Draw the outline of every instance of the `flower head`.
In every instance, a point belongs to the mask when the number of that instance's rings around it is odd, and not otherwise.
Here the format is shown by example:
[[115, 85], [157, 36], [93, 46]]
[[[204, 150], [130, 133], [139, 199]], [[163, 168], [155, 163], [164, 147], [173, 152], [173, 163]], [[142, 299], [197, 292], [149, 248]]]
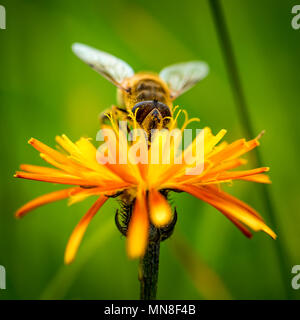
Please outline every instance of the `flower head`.
[[[245, 160], [240, 157], [259, 145], [258, 138], [248, 141], [241, 139], [229, 144], [225, 142], [219, 143], [227, 131], [222, 130], [214, 136], [209, 128], [204, 128], [187, 148], [180, 152], [181, 135], [171, 135], [172, 129], [176, 127], [177, 116], [171, 122], [169, 130], [165, 130], [153, 137], [150, 146], [144, 136], [135, 131], [129, 142], [124, 131], [120, 131], [112, 117], [111, 124], [102, 129], [112, 129], [114, 133], [112, 139], [104, 138], [105, 142], [100, 149], [96, 149], [89, 139], [83, 138], [74, 143], [64, 135], [55, 138], [62, 151], [55, 150], [33, 138], [29, 140], [29, 144], [39, 151], [41, 158], [53, 167], [45, 167], [23, 164], [20, 171], [16, 172], [15, 177], [73, 186], [38, 197], [26, 204], [17, 211], [16, 216], [21, 217], [30, 211], [42, 205], [63, 199], [68, 198], [70, 204], [83, 200], [91, 196], [98, 196], [97, 200], [76, 226], [68, 242], [65, 254], [65, 262], [70, 263], [74, 259], [80, 243], [88, 225], [93, 217], [110, 197], [119, 196], [122, 201], [132, 206], [132, 211], [127, 232], [127, 251], [129, 256], [134, 258], [143, 256], [148, 242], [150, 224], [160, 228], [170, 223], [173, 215], [169, 204], [167, 200], [166, 193], [174, 190], [188, 193], [206, 202], [216, 208], [237, 226], [247, 237], [251, 236], [249, 228], [255, 231], [263, 230], [273, 238], [277, 238], [275, 234], [265, 223], [261, 216], [252, 208], [243, 202], [221, 190], [221, 184], [227, 183], [233, 180], [244, 180], [262, 183], [270, 183], [269, 177], [265, 174], [269, 169], [265, 167], [248, 170], [233, 170], [245, 164]], [[195, 156], [195, 151], [200, 144], [202, 152]], [[190, 120], [187, 119], [179, 133], [183, 131]], [[137, 124], [133, 122], [136, 128]]]

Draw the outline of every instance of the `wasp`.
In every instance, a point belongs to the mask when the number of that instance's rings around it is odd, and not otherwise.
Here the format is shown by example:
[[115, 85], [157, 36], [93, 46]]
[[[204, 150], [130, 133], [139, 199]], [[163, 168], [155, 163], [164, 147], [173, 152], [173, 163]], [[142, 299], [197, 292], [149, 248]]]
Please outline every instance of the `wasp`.
[[[199, 61], [193, 61], [175, 64], [162, 69], [159, 74], [144, 72], [135, 73], [133, 69], [124, 61], [110, 54], [76, 42], [72, 47], [73, 52], [82, 60], [92, 68], [114, 84], [118, 88], [117, 92], [118, 106], [113, 108], [112, 112], [126, 115], [133, 113], [140, 127], [148, 133], [153, 129], [158, 129], [167, 128], [171, 118], [172, 118], [173, 102], [177, 97], [188, 90], [205, 77], [208, 73], [208, 66], [205, 62]], [[101, 123], [106, 116], [107, 110], [100, 118]]]

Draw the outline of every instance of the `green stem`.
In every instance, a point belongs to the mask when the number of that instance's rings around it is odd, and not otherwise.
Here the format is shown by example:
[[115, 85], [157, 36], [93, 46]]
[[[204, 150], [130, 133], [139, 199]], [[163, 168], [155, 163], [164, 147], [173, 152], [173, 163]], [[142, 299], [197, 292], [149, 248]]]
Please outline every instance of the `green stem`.
[[157, 241], [153, 241], [149, 242], [144, 256], [140, 262], [140, 274], [139, 278], [140, 282], [140, 300], [156, 300], [157, 286], [158, 278], [159, 264], [160, 242], [159, 240]]
[[[232, 87], [236, 106], [237, 107], [239, 116], [246, 134], [247, 138], [254, 138], [253, 129], [245, 97], [242, 86], [234, 53], [222, 7], [219, 0], [210, 0], [209, 2], [219, 38], [228, 72]], [[290, 265], [288, 262], [286, 250], [284, 249], [282, 240], [275, 242], [275, 246], [281, 274], [287, 297], [290, 297], [291, 293], [290, 282], [289, 278], [290, 274]], [[271, 225], [275, 226], [278, 225], [276, 217], [277, 215], [273, 203], [269, 189], [266, 185], [262, 185], [262, 195]], [[256, 148], [254, 152], [255, 159], [252, 160], [255, 165], [262, 166], [261, 156]]]

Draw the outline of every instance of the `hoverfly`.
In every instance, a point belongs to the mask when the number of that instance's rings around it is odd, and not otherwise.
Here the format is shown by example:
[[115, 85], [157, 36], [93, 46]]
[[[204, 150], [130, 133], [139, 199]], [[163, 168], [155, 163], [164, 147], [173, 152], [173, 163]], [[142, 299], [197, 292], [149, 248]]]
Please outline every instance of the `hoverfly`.
[[[208, 74], [208, 65], [200, 61], [194, 61], [176, 64], [164, 68], [158, 75], [153, 73], [146, 72], [134, 73], [133, 69], [125, 62], [118, 58], [110, 54], [76, 42], [72, 47], [73, 52], [82, 60], [92, 68], [114, 84], [118, 89], [117, 95], [118, 99], [118, 107], [114, 107], [114, 112], [120, 112], [126, 114], [133, 111], [139, 124], [148, 134], [153, 129], [158, 129], [167, 128], [172, 116], [173, 100], [183, 93], [188, 90]], [[100, 119], [104, 120], [106, 112]]]

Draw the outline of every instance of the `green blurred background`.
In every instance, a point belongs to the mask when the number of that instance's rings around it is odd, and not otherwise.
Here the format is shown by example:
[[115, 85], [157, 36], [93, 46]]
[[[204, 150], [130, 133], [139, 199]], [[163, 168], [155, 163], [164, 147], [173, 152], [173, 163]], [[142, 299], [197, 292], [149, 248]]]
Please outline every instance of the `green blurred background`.
[[[0, 290], [0, 299], [138, 299], [137, 261], [129, 261], [125, 252], [125, 239], [120, 236], [113, 222], [117, 202], [111, 201], [104, 206], [89, 227], [74, 264], [65, 268], [63, 264], [63, 254], [70, 233], [94, 199], [88, 200], [70, 207], [63, 201], [39, 208], [18, 222], [13, 216], [15, 209], [38, 195], [58, 189], [56, 185], [13, 179], [14, 172], [21, 163], [42, 164], [37, 152], [26, 143], [30, 137], [35, 137], [54, 147], [56, 134], [66, 133], [73, 141], [84, 135], [95, 138], [98, 127], [98, 113], [116, 102], [116, 90], [113, 85], [93, 71], [72, 54], [70, 47], [73, 42], [82, 42], [111, 53], [125, 60], [136, 70], [158, 71], [167, 65], [177, 62], [199, 59], [209, 62], [211, 72], [205, 80], [176, 101], [191, 114], [201, 118], [201, 126], [209, 125], [215, 133], [222, 128], [228, 129], [227, 140], [231, 141], [246, 135], [233, 99], [233, 94], [209, 4], [207, 0], [165, 1], [72, 1], [2, 0], [7, 12], [7, 30], [0, 30], [1, 189], [0, 234], [0, 264], [5, 266], [7, 274], [7, 290]], [[271, 167], [270, 173], [273, 183], [269, 188], [273, 205], [276, 209], [274, 230], [278, 233], [286, 268], [282, 274], [277, 256], [278, 245], [263, 233], [256, 233], [251, 241], [244, 237], [227, 219], [214, 209], [190, 196], [182, 194], [173, 197], [180, 217], [173, 238], [162, 244], [158, 299], [218, 299], [230, 296], [235, 299], [273, 299], [300, 298], [300, 292], [290, 288], [292, 266], [300, 263], [299, 170], [299, 135], [300, 31], [291, 28], [291, 8], [298, 2], [282, 0], [227, 0], [222, 2], [255, 134], [266, 128], [260, 149], [264, 164]], [[262, 187], [248, 182], [236, 182], [225, 188], [259, 210], [270, 225]]]

